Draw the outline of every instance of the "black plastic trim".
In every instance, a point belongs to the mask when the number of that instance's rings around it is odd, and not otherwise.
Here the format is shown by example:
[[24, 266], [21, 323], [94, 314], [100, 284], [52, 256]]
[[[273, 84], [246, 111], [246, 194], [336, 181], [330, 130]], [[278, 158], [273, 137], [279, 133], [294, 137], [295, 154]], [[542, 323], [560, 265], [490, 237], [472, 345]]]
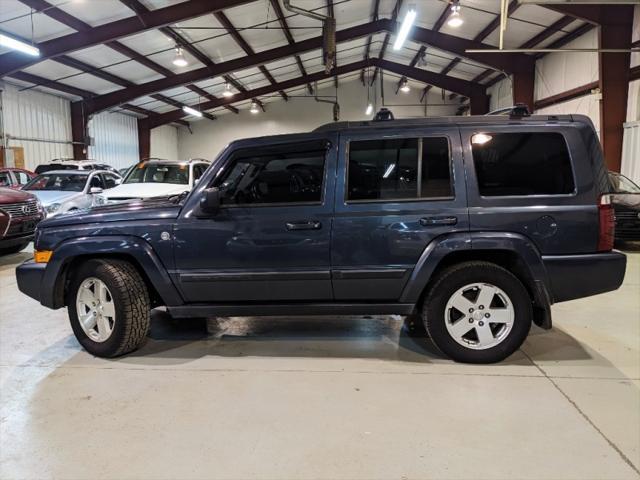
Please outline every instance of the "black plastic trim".
[[415, 304], [407, 303], [390, 303], [386, 304], [360, 303], [311, 303], [307, 304], [207, 304], [167, 307], [172, 317], [181, 318], [215, 316], [263, 316], [286, 315], [364, 315], [387, 314], [409, 315], [414, 312]]

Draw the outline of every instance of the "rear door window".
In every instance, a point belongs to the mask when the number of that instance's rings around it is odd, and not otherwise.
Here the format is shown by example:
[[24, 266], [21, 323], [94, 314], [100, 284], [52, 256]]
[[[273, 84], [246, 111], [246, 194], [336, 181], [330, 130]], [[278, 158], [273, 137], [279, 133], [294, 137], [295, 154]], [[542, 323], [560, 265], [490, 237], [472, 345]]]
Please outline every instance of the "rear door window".
[[450, 198], [454, 195], [451, 183], [451, 167], [449, 145], [447, 137], [425, 137], [419, 138], [384, 139], [353, 141], [349, 144], [347, 201], [384, 201]]
[[568, 149], [564, 138], [561, 134], [544, 132], [536, 133], [518, 132], [508, 133], [481, 133], [473, 135], [471, 139], [474, 164], [477, 176], [480, 195], [487, 197], [572, 194], [575, 189], [573, 173]]

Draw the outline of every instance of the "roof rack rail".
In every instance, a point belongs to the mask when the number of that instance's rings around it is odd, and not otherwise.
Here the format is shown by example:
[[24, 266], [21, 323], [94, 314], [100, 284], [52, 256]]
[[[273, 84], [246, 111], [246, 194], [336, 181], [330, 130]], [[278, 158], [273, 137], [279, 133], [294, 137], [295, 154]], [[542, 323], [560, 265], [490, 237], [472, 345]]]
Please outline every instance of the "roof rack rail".
[[153, 161], [166, 161], [168, 160], [164, 158], [154, 157], [147, 157], [141, 159], [140, 162]]
[[512, 106], [499, 109], [490, 112], [485, 115], [507, 115], [511, 117], [527, 117], [531, 115], [528, 108], [526, 104], [519, 103]]

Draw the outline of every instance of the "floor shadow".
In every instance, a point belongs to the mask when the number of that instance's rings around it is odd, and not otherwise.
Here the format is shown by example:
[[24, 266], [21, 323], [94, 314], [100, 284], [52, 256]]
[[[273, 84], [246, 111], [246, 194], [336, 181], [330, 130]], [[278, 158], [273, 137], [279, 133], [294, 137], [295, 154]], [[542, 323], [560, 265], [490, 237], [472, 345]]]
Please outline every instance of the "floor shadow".
[[640, 252], [640, 241], [616, 241], [614, 247], [624, 252], [632, 252], [630, 253]]
[[13, 269], [20, 264], [26, 260], [33, 257], [33, 253], [25, 251], [20, 251], [22, 252], [12, 254], [0, 255], [0, 271], [4, 271], [9, 269]]

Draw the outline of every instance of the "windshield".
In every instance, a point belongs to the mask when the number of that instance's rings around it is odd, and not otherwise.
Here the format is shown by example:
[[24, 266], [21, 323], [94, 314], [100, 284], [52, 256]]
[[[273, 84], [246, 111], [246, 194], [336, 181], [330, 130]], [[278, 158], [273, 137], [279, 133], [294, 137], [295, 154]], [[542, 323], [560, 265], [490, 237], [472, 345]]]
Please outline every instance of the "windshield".
[[611, 181], [615, 193], [640, 193], [640, 188], [632, 181], [626, 177], [620, 174], [616, 174], [610, 173], [609, 177]]
[[163, 183], [188, 185], [189, 169], [188, 165], [182, 164], [173, 164], [141, 163], [131, 169], [123, 183], [127, 184], [136, 183]]
[[23, 187], [23, 190], [54, 191], [62, 191], [79, 192], [83, 191], [87, 180], [88, 174], [75, 174], [56, 173], [50, 174], [46, 173], [38, 176]]

